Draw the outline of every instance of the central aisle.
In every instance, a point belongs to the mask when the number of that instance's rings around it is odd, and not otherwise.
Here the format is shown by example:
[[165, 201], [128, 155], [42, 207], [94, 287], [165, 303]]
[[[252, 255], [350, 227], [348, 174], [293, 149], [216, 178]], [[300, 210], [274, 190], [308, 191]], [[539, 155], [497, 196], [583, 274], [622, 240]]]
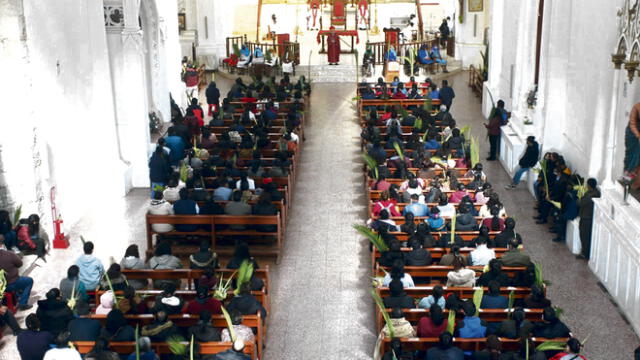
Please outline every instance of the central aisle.
[[311, 112], [305, 125], [306, 141], [303, 145], [302, 155], [296, 181], [282, 259], [273, 269], [271, 293], [271, 317], [268, 321], [266, 359], [370, 359], [375, 341], [372, 302], [369, 294], [370, 258], [368, 247], [351, 227], [352, 223], [361, 223], [366, 215], [366, 202], [362, 189], [362, 169], [359, 144], [360, 127], [356, 122], [353, 101], [355, 84], [313, 84]]

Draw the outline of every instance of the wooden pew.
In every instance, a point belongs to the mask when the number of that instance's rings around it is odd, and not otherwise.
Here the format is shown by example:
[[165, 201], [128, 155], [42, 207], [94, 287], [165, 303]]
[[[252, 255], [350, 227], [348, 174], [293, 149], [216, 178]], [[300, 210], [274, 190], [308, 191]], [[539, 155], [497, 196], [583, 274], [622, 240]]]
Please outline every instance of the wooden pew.
[[[265, 339], [265, 327], [260, 312], [255, 315], [242, 315], [242, 324], [252, 329], [256, 337], [258, 357], [260, 360]], [[169, 315], [168, 318], [177, 326], [183, 328], [188, 328], [198, 324], [199, 319], [199, 315], [181, 314], [179, 315]], [[150, 324], [154, 319], [152, 314], [142, 314], [140, 315], [125, 315], [128, 324], [134, 327], [138, 325], [141, 327]], [[211, 320], [211, 325], [216, 328], [222, 329], [228, 327], [226, 320], [223, 315], [212, 315]], [[89, 318], [100, 321], [103, 326], [106, 324], [107, 315], [102, 315], [90, 314]]]
[[[403, 352], [405, 351], [427, 350], [432, 347], [436, 347], [439, 342], [439, 338], [401, 338]], [[459, 348], [466, 351], [478, 351], [486, 349], [486, 338], [462, 338], [458, 337], [453, 339], [454, 345]], [[499, 338], [502, 345], [503, 351], [518, 350], [520, 346], [520, 339], [515, 339]], [[565, 344], [568, 340], [568, 338], [556, 338], [552, 339], [531, 337], [531, 340], [534, 342], [535, 346], [547, 341], [556, 341]], [[390, 349], [391, 339], [386, 337], [381, 343], [380, 348], [381, 354]]]
[[[443, 286], [446, 295], [447, 294], [455, 293], [460, 299], [472, 299], [475, 291], [476, 287], [451, 287]], [[418, 300], [431, 294], [433, 290], [433, 286], [418, 286], [420, 287], [406, 288], [404, 290], [406, 294]], [[527, 296], [530, 295], [531, 289], [526, 287], [501, 287], [500, 290], [501, 295], [505, 296], [509, 296], [510, 292], [514, 291], [515, 299], [523, 299]], [[379, 295], [384, 298], [390, 295], [389, 288], [387, 287], [381, 287], [376, 289]], [[488, 288], [484, 287], [485, 293], [488, 292]]]
[[[367, 107], [389, 106], [394, 108], [398, 106], [406, 108], [411, 106], [420, 107], [424, 105], [426, 99], [358, 99], [358, 114], [361, 114], [365, 112], [364, 108]], [[441, 103], [439, 99], [432, 99], [431, 102], [432, 107], [440, 105]]]
[[[414, 278], [429, 278], [430, 280], [437, 279], [446, 279], [449, 272], [453, 271], [453, 266], [433, 265], [427, 266], [405, 266], [403, 270]], [[524, 267], [502, 267], [502, 272], [512, 278], [514, 278], [519, 272], [527, 270]], [[385, 272], [390, 272], [391, 268], [376, 264], [374, 274], [377, 277], [385, 277]], [[467, 266], [466, 268], [474, 270], [476, 272], [476, 276], [478, 277], [483, 274], [484, 266]]]
[[[199, 343], [200, 349], [200, 354], [216, 354], [232, 348], [233, 344], [230, 342], [207, 342], [203, 343]], [[135, 352], [135, 342], [110, 342], [109, 346], [112, 351], [122, 355], [128, 355]], [[76, 349], [82, 354], [86, 354], [90, 352], [96, 344], [94, 342], [84, 341], [75, 341], [73, 343]], [[155, 352], [157, 354], [172, 354], [168, 344], [164, 342], [162, 343], [152, 343], [151, 347]], [[242, 353], [249, 355], [253, 360], [258, 359], [254, 343], [245, 343], [245, 347]], [[186, 341], [182, 343], [188, 348], [190, 343]]]
[[[155, 233], [150, 225], [155, 224], [164, 224], [207, 225], [211, 225], [211, 232], [200, 228], [198, 230], [190, 232], [183, 232], [175, 230], [161, 234], [166, 235], [193, 235], [211, 238], [211, 248], [219, 254], [223, 254], [227, 255], [233, 253], [232, 249], [217, 247], [217, 236], [245, 236], [255, 238], [260, 238], [271, 237], [275, 238], [275, 246], [271, 246], [264, 248], [252, 247], [252, 254], [260, 256], [275, 256], [278, 260], [282, 248], [283, 236], [283, 221], [280, 214], [269, 216], [248, 215], [244, 216], [220, 215], [156, 215], [146, 214], [147, 234], [147, 249], [153, 249], [152, 236]], [[272, 225], [276, 226], [276, 232], [262, 232], [250, 229], [244, 230], [234, 230], [230, 229], [220, 230], [216, 230], [215, 225]]]
[[[450, 249], [437, 247], [435, 248], [424, 248], [430, 252], [432, 259], [436, 265], [442, 257], [450, 252]], [[381, 254], [374, 246], [372, 253], [372, 269], [375, 274], [377, 262], [381, 255]], [[474, 239], [477, 235], [477, 232], [468, 232], [471, 233], [476, 233], [476, 234], [466, 234], [458, 233], [465, 241], [469, 241]], [[460, 254], [463, 256], [467, 256], [476, 248], [466, 247], [462, 247], [460, 250]], [[506, 248], [493, 248], [496, 254], [496, 258], [501, 258], [508, 249]], [[401, 251], [406, 253], [411, 252], [411, 248], [402, 248]], [[441, 234], [436, 233], [431, 235], [437, 240]], [[398, 238], [401, 241], [405, 241], [409, 238], [404, 232], [404, 239]]]
[[[191, 290], [195, 290], [195, 282], [200, 279], [204, 272], [203, 270], [185, 269], [165, 270], [143, 269], [123, 269], [121, 274], [125, 275], [128, 280], [134, 279], [139, 280], [145, 280], [149, 279], [154, 280], [187, 280], [187, 289]], [[262, 280], [264, 284], [264, 292], [268, 293], [269, 289], [269, 265], [264, 265], [264, 268], [256, 269], [253, 270], [254, 275]], [[216, 269], [215, 272], [218, 276], [223, 276], [226, 280], [237, 270], [225, 269]]]
[[[501, 322], [508, 319], [509, 313], [507, 309], [479, 309], [479, 317], [486, 322]], [[421, 318], [428, 317], [430, 312], [429, 309], [403, 309], [405, 319], [415, 326], [417, 326]], [[539, 322], [543, 321], [543, 309], [524, 309], [525, 319], [534, 322]], [[384, 320], [381, 313], [377, 311], [376, 318], [377, 334], [381, 331], [384, 325]], [[461, 320], [464, 316], [462, 311], [458, 311], [456, 314], [456, 319], [457, 321]], [[442, 309], [446, 320], [448, 317], [450, 310], [446, 309]], [[388, 308], [385, 312], [391, 313], [393, 309]]]

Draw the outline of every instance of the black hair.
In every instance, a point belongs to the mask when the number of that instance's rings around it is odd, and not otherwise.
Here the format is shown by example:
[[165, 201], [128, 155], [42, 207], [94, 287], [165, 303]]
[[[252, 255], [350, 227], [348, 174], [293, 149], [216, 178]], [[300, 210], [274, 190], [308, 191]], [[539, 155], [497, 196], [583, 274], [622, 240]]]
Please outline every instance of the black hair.
[[453, 346], [453, 337], [449, 332], [445, 331], [439, 336], [439, 345], [438, 345], [441, 349], [445, 350]]
[[491, 282], [490, 280], [488, 284], [489, 294], [492, 296], [496, 296], [500, 295], [500, 285], [497, 281], [493, 280]]
[[67, 277], [70, 279], [75, 279], [78, 277], [79, 273], [79, 268], [77, 265], [73, 265], [69, 267], [67, 273]]
[[94, 249], [94, 244], [90, 241], [83, 243], [83, 248], [84, 254], [91, 255]]
[[435, 326], [440, 326], [443, 322], [445, 319], [442, 308], [436, 303], [435, 303], [433, 304], [432, 304], [429, 310], [429, 315], [432, 322]]
[[40, 321], [36, 314], [32, 313], [27, 316], [27, 317], [25, 321], [26, 326], [28, 330], [35, 331], [39, 330], [40, 326]]
[[140, 258], [138, 245], [134, 244], [128, 246], [125, 252], [125, 257], [130, 257], [132, 256], [138, 258]]
[[171, 245], [170, 242], [166, 241], [160, 241], [156, 246], [155, 252], [155, 256], [172, 255]]

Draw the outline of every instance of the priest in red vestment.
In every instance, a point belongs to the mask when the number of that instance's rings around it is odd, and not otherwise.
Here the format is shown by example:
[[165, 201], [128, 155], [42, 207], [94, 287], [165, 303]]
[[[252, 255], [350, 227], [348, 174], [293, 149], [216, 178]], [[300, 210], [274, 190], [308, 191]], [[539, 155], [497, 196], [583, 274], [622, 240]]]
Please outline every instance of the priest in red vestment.
[[340, 57], [340, 37], [337, 33], [335, 27], [331, 26], [330, 31], [327, 35], [327, 45], [328, 47], [327, 52], [329, 65], [338, 65]]

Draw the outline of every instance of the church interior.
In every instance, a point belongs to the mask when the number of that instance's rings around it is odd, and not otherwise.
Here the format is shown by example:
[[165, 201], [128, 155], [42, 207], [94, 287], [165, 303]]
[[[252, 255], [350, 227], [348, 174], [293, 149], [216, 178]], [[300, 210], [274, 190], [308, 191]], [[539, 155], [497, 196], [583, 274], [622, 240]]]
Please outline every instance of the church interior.
[[0, 360], [311, 359], [439, 360], [512, 359], [640, 359], [640, 0], [98, 0], [0, 0], [0, 98], [4, 99], [4, 135], [0, 140]]

